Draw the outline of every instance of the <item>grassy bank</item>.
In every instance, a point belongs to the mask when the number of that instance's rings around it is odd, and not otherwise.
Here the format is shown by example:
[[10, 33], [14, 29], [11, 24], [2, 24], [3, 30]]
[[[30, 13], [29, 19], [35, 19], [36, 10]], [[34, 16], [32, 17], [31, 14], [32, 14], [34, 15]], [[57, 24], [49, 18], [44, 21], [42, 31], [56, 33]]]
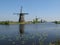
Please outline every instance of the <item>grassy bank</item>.
[[39, 21], [40, 22], [36, 21], [31, 22], [33, 21], [27, 22], [19, 22], [7, 21], [0, 21], [0, 25], [4, 25], [15, 24], [31, 24], [42, 23]]
[[2, 21], [1, 23], [0, 21], [0, 25], [9, 25], [9, 21]]
[[2, 21], [1, 20], [0, 25], [5, 25], [16, 24], [28, 24], [25, 22], [14, 22], [6, 21]]
[[55, 21], [52, 23], [59, 24], [60, 24], [60, 21]]

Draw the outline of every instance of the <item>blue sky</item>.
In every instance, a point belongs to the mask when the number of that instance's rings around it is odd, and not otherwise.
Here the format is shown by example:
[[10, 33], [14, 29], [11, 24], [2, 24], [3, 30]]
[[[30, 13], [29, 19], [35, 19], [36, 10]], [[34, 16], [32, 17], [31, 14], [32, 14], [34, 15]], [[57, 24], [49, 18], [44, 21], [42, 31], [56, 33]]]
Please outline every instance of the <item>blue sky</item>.
[[21, 4], [23, 7], [23, 12], [26, 12], [30, 14], [26, 15], [25, 16], [25, 20], [28, 21], [26, 20], [31, 20], [35, 18], [36, 16], [41, 19], [43, 19], [49, 21], [60, 20], [60, 0], [0, 0], [0, 21], [7, 21], [5, 20], [14, 21], [18, 21], [19, 16], [17, 15], [12, 14], [15, 13], [19, 13], [20, 11]]

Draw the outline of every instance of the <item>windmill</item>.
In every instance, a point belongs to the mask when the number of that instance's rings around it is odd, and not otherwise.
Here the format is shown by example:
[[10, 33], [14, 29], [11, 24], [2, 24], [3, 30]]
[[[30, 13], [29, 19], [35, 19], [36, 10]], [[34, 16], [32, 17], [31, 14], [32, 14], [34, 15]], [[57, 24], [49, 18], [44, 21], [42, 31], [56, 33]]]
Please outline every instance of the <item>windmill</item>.
[[24, 23], [25, 22], [24, 15], [27, 15], [29, 13], [23, 13], [22, 10], [23, 7], [21, 5], [21, 8], [20, 13], [13, 13], [19, 15], [19, 21], [20, 23]]
[[39, 23], [39, 17], [38, 19], [37, 15], [35, 19], [33, 19], [33, 23]]
[[39, 19], [36, 15], [35, 21], [38, 22]]

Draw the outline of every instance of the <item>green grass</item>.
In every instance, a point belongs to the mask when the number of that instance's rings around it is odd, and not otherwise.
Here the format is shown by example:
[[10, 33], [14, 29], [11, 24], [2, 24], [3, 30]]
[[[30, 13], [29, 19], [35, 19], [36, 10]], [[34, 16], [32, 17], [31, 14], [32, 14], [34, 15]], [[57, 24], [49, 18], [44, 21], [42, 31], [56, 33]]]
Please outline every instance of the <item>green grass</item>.
[[24, 22], [12, 22], [6, 21], [2, 21], [1, 23], [0, 21], [0, 25], [4, 25], [15, 24], [27, 24]]
[[0, 24], [4, 25], [2, 24], [6, 25], [9, 25], [9, 22], [7, 21], [3, 22], [0, 22]]
[[41, 23], [39, 22], [35, 22], [37, 21], [33, 22], [19, 22], [7, 21], [2, 21], [1, 20], [0, 25], [4, 25], [15, 24], [32, 24]]

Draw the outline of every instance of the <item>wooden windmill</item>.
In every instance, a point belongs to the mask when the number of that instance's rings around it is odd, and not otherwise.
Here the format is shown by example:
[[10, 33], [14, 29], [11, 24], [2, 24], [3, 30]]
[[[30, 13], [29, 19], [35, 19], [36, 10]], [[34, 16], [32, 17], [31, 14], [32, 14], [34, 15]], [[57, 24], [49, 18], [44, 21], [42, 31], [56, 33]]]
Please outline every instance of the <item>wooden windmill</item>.
[[23, 13], [22, 10], [23, 7], [21, 5], [21, 8], [20, 13], [14, 13], [18, 15], [19, 15], [19, 22], [21, 23], [25, 22], [24, 15], [27, 15], [29, 13]]

